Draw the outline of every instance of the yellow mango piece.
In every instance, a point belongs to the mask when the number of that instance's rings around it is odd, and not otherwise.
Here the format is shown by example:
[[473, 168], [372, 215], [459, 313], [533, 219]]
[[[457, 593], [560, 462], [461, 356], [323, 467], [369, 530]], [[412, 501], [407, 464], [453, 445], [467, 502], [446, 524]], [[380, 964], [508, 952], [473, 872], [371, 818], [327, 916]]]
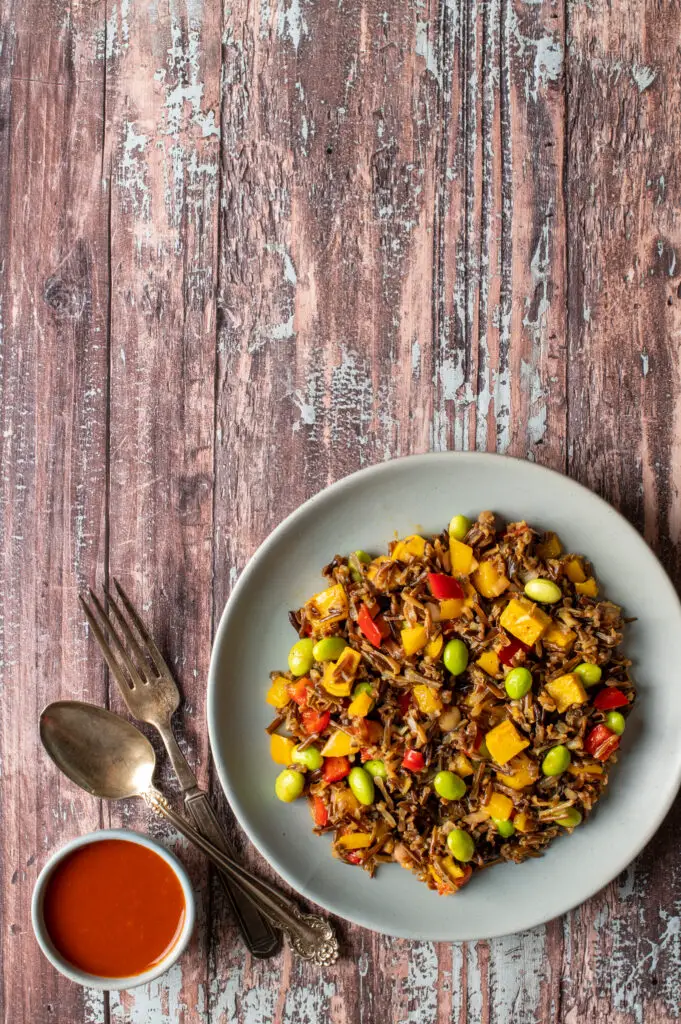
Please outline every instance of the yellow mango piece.
[[440, 616], [441, 620], [448, 620], [458, 618], [462, 613], [465, 603], [464, 599], [455, 598], [457, 599], [447, 599], [440, 601]]
[[470, 761], [466, 755], [461, 752], [458, 752], [454, 760], [455, 768], [455, 772], [462, 777], [465, 777], [473, 774], [474, 770]]
[[327, 663], [322, 679], [322, 686], [331, 694], [335, 696], [349, 696], [352, 688], [353, 682], [361, 661], [361, 654], [348, 646], [343, 651], [335, 663], [331, 662]]
[[374, 702], [369, 693], [361, 692], [351, 703], [346, 711], [350, 717], [358, 717], [362, 718], [369, 714]]
[[359, 751], [359, 744], [355, 738], [339, 730], [332, 734], [325, 744], [321, 751], [322, 756], [327, 757], [348, 756]]
[[446, 872], [455, 882], [464, 877], [465, 875], [465, 871], [451, 856], [442, 857], [441, 863]]
[[562, 714], [572, 705], [585, 703], [588, 699], [587, 693], [578, 676], [573, 673], [567, 673], [547, 683], [545, 687], [547, 691], [556, 704], [558, 712]]
[[497, 792], [493, 792], [487, 804], [484, 806], [484, 810], [492, 817], [504, 821], [508, 820], [513, 812], [514, 808], [513, 802], [507, 795]]
[[570, 650], [576, 638], [576, 634], [565, 626], [559, 623], [553, 622], [546, 631], [542, 639], [544, 643], [550, 644], [557, 647], [566, 652]]
[[289, 680], [280, 676], [274, 679], [265, 697], [266, 702], [277, 709], [284, 707], [289, 702], [290, 698], [288, 691]]
[[456, 575], [463, 575], [468, 576], [477, 569], [478, 564], [474, 557], [472, 547], [462, 542], [457, 540], [450, 535], [450, 547], [451, 569], [452, 573]]
[[505, 608], [500, 618], [500, 625], [519, 640], [531, 648], [540, 639], [551, 624], [551, 618], [545, 613], [533, 602], [523, 597], [512, 599]]
[[575, 583], [575, 590], [581, 595], [596, 598], [598, 595], [598, 587], [595, 578], [591, 577], [582, 582]]
[[442, 703], [434, 691], [428, 686], [424, 684], [420, 684], [413, 687], [412, 694], [421, 712], [430, 715], [438, 713], [442, 710]]
[[373, 841], [370, 833], [360, 832], [345, 833], [336, 841], [336, 845], [344, 849], [351, 850], [355, 850], [369, 847]]
[[576, 776], [583, 775], [589, 775], [598, 776], [603, 774], [604, 770], [603, 765], [592, 763], [587, 763], [577, 764], [571, 763], [568, 767], [567, 771]]
[[526, 833], [534, 830], [533, 827], [533, 822], [530, 816], [524, 812], [520, 812], [514, 816], [513, 823], [517, 832]]
[[572, 557], [566, 564], [565, 569], [569, 580], [574, 583], [583, 583], [586, 579], [581, 560], [576, 557]]
[[537, 546], [537, 553], [541, 559], [554, 559], [559, 557], [562, 552], [562, 546], [557, 535], [552, 532], [548, 532], [545, 536], [544, 541]]
[[401, 630], [401, 638], [403, 647], [406, 655], [409, 656], [416, 653], [427, 645], [427, 633], [425, 627], [420, 626], [408, 627]]
[[381, 565], [392, 560], [387, 556], [379, 556], [370, 563], [366, 573], [369, 580], [373, 582]]
[[426, 540], [422, 537], [418, 535], [411, 535], [399, 541], [393, 550], [391, 556], [392, 560], [409, 561], [414, 557], [422, 557], [424, 553], [426, 544]]
[[275, 733], [270, 736], [270, 752], [272, 760], [276, 763], [286, 766], [292, 764], [292, 752], [296, 744], [293, 739], [279, 735]]
[[509, 720], [505, 720], [486, 734], [484, 739], [491, 756], [498, 764], [504, 764], [519, 753], [529, 745], [529, 741], [523, 737]]
[[503, 772], [496, 772], [496, 778], [503, 784], [515, 790], [521, 790], [533, 784], [538, 775], [538, 771], [536, 763], [531, 761], [526, 755], [521, 754], [505, 765]]
[[440, 635], [428, 643], [425, 650], [427, 655], [431, 658], [436, 659], [441, 653], [443, 646], [443, 636]]
[[307, 615], [316, 632], [327, 627], [332, 623], [347, 618], [349, 610], [347, 596], [342, 584], [337, 584], [313, 596], [305, 605]]
[[489, 599], [493, 599], [499, 596], [510, 586], [510, 582], [506, 576], [498, 572], [494, 564], [490, 561], [484, 561], [479, 564], [478, 570], [471, 575], [471, 581], [478, 592], [484, 597]]
[[490, 650], [482, 653], [475, 663], [490, 676], [498, 675], [500, 662], [496, 652]]

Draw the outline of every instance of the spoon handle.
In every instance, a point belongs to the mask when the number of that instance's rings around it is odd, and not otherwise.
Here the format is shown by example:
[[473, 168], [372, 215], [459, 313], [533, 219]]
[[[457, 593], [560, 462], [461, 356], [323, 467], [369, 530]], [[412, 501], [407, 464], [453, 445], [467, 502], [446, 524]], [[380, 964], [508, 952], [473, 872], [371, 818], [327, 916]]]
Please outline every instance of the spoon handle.
[[273, 885], [251, 874], [216, 847], [170, 806], [165, 797], [151, 786], [143, 795], [146, 802], [155, 812], [167, 818], [183, 836], [195, 845], [220, 869], [227, 873], [239, 887], [251, 897], [266, 918], [285, 933], [297, 955], [320, 965], [330, 965], [338, 959], [340, 953], [338, 940], [330, 923], [320, 915], [303, 913], [296, 903]]

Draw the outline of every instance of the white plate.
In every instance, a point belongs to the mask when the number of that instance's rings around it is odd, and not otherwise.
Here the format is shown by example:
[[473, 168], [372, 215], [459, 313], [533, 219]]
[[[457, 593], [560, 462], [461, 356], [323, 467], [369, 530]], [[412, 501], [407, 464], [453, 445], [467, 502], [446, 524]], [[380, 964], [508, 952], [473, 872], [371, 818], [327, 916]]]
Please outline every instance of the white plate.
[[[211, 745], [221, 783], [242, 826], [261, 853], [298, 892], [341, 917], [371, 929], [410, 939], [467, 940], [497, 936], [537, 926], [579, 904], [616, 877], [647, 843], [669, 810], [681, 782], [681, 694], [676, 667], [681, 664], [681, 607], [671, 582], [639, 534], [605, 502], [573, 481], [531, 463], [485, 454], [444, 453], [404, 458], [372, 467], [338, 482], [304, 504], [270, 535], [244, 570], [223, 613], [213, 649], [209, 679], [208, 720]], [[380, 554], [395, 534], [439, 532], [456, 512], [472, 516], [488, 508], [507, 520], [525, 519], [535, 526], [556, 531], [568, 549], [584, 553], [593, 561], [606, 595], [638, 619], [627, 630], [626, 652], [633, 659], [639, 694], [607, 792], [589, 821], [571, 835], [557, 840], [542, 859], [490, 868], [454, 897], [439, 897], [398, 865], [381, 865], [373, 881], [365, 872], [332, 859], [329, 839], [313, 835], [307, 801], [284, 805], [275, 798], [272, 785], [279, 769], [270, 762], [265, 730], [273, 710], [263, 702], [271, 669], [286, 669], [288, 650], [296, 638], [286, 615], [323, 586], [319, 570], [337, 554], [360, 548]]]

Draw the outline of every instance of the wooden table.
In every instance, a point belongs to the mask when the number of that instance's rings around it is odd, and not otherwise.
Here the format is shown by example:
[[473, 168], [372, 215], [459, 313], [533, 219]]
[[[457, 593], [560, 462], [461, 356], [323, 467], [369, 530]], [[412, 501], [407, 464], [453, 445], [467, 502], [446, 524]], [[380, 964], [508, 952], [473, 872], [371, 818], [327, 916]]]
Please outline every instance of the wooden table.
[[[681, 956], [677, 809], [641, 857], [606, 890], [567, 917], [519, 936], [461, 945], [403, 942], [345, 927], [348, 958], [325, 974], [290, 959], [255, 964], [244, 953], [206, 868], [141, 808], [100, 806], [59, 777], [39, 748], [36, 725], [40, 707], [61, 695], [121, 707], [77, 606], [78, 590], [116, 573], [143, 608], [184, 686], [183, 744], [189, 758], [212, 783], [203, 706], [212, 632], [237, 573], [270, 530], [309, 495], [360, 466], [405, 453], [453, 448], [503, 451], [561, 469], [605, 495], [642, 530], [678, 582], [681, 578], [681, 423], [679, 342], [681, 322], [681, 15], [678, 4], [638, 0], [525, 0], [204, 0], [0, 0], [0, 277], [2, 638], [1, 784], [2, 1020], [14, 1022], [218, 1022], [302, 1024], [465, 1024], [635, 1024], [678, 1020]], [[193, 872], [202, 911], [192, 949], [169, 975], [149, 988], [105, 996], [73, 987], [44, 962], [32, 937], [28, 907], [34, 881], [49, 853], [73, 835], [110, 824], [152, 830], [181, 852]], [[258, 857], [238, 839], [245, 861], [263, 869]]]

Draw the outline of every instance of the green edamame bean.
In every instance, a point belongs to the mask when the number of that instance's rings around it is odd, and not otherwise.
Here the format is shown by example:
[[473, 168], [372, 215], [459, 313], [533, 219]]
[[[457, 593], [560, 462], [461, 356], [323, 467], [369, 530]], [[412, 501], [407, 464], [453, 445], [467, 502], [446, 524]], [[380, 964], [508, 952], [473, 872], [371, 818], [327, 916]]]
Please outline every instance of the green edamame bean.
[[462, 542], [471, 526], [470, 520], [464, 515], [455, 515], [451, 520], [449, 526], [449, 532], [450, 536]]
[[455, 829], [450, 831], [447, 837], [447, 845], [450, 852], [455, 859], [461, 862], [465, 863], [471, 860], [475, 851], [475, 845], [473, 840], [469, 833], [461, 829]]
[[601, 680], [602, 672], [600, 666], [592, 663], [582, 663], [572, 670], [579, 678], [585, 687], [589, 687], [595, 685]]
[[452, 639], [446, 645], [444, 649], [443, 658], [444, 665], [451, 674], [455, 676], [459, 675], [464, 672], [467, 667], [469, 658], [468, 649], [464, 641], [460, 639]]
[[433, 785], [436, 792], [442, 798], [453, 801], [462, 799], [466, 791], [466, 785], [463, 779], [451, 771], [443, 770], [437, 773], [433, 781]]
[[563, 773], [567, 768], [571, 761], [571, 755], [569, 750], [563, 745], [557, 745], [547, 752], [542, 762], [542, 771], [545, 776], [557, 776]]
[[355, 551], [351, 557], [350, 564], [350, 575], [354, 582], [358, 583], [362, 581], [362, 575], [357, 568], [353, 567], [352, 562], [353, 555], [358, 562], [365, 564], [369, 564], [372, 560], [370, 555], [366, 551], [360, 550]]
[[560, 600], [563, 596], [560, 588], [557, 584], [550, 580], [542, 578], [536, 578], [527, 582], [524, 589], [527, 596], [533, 600], [541, 603], [552, 604]]
[[336, 661], [348, 644], [342, 637], [325, 637], [314, 644], [312, 651], [314, 660], [318, 662], [331, 661]]
[[313, 650], [315, 645], [312, 639], [307, 638], [297, 641], [292, 647], [288, 656], [288, 663], [290, 671], [296, 676], [302, 676], [310, 671], [314, 663], [314, 659]]
[[531, 690], [532, 684], [532, 677], [530, 671], [523, 667], [517, 667], [510, 670], [505, 679], [505, 688], [507, 693], [510, 698], [515, 700], [523, 697]]
[[623, 715], [619, 711], [613, 710], [606, 715], [605, 723], [608, 728], [617, 735], [622, 735], [626, 727], [626, 721]]
[[304, 777], [302, 773], [294, 769], [284, 769], [277, 777], [275, 784], [275, 792], [277, 797], [284, 802], [292, 802], [300, 796], [304, 788]]
[[386, 779], [388, 774], [384, 763], [382, 760], [374, 759], [366, 762], [363, 767], [372, 777], [377, 778]]
[[503, 838], [510, 838], [516, 831], [514, 824], [509, 820], [503, 820], [492, 817], [491, 819], [498, 831]]
[[354, 551], [357, 560], [364, 564], [369, 564], [372, 560], [370, 555], [365, 551], [361, 549]]
[[582, 822], [583, 818], [582, 814], [575, 808], [569, 808], [558, 818], [555, 819], [557, 824], [558, 824], [565, 828], [573, 828], [577, 826]]
[[351, 791], [360, 803], [366, 806], [373, 804], [375, 790], [372, 776], [362, 767], [353, 767], [348, 776], [348, 781]]
[[294, 763], [302, 765], [312, 771], [319, 770], [322, 766], [323, 762], [323, 758], [318, 748], [312, 745], [301, 750], [299, 746], [294, 747], [291, 756]]

